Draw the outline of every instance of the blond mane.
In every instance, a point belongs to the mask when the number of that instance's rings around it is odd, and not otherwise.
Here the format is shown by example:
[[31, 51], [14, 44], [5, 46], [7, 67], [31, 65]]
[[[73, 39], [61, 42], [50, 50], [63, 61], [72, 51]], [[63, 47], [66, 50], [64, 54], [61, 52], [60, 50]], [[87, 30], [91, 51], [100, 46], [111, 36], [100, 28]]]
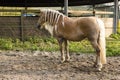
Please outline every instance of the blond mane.
[[48, 24], [52, 26], [56, 26], [60, 18], [61, 15], [62, 18], [62, 23], [64, 27], [64, 19], [65, 15], [55, 10], [47, 9], [43, 9], [41, 10], [45, 15], [45, 22], [49, 23]]
[[[45, 24], [45, 29], [46, 29], [51, 33], [49, 34], [53, 35], [53, 30], [54, 28], [56, 33], [57, 33], [58, 25], [57, 25], [59, 21], [60, 24], [61, 22], [64, 28], [64, 19], [65, 15], [55, 10], [47, 9], [41, 9], [43, 10], [39, 10], [44, 13], [44, 18], [46, 25]], [[62, 17], [62, 20], [60, 20], [60, 17]]]

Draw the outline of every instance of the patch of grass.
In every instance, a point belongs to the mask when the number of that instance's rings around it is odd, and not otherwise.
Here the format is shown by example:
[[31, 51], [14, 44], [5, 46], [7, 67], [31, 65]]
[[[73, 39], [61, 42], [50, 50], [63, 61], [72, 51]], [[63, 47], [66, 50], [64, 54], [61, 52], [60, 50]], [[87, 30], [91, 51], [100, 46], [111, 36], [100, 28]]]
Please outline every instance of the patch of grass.
[[94, 51], [94, 49], [93, 49], [91, 44], [89, 44], [91, 43], [86, 40], [84, 40], [80, 42], [70, 42], [69, 47], [70, 51], [72, 52], [76, 52], [89, 53], [93, 53]]
[[12, 49], [14, 45], [13, 46], [12, 39], [8, 38], [10, 39], [0, 39], [0, 49], [4, 49], [7, 50]]
[[117, 34], [111, 34], [110, 37], [116, 40], [120, 40], [120, 33], [115, 33]]
[[106, 48], [108, 57], [109, 56], [120, 56], [120, 40], [107, 40], [106, 46], [107, 44]]
[[[35, 37], [30, 37], [28, 38], [23, 42], [18, 39], [12, 40], [14, 39], [9, 38], [5, 39], [1, 38], [0, 41], [0, 49], [3, 50], [28, 50], [35, 51], [33, 50], [48, 51], [59, 51], [59, 48], [58, 43], [56, 39], [52, 37], [45, 37], [41, 38]], [[84, 40], [80, 42], [69, 42], [69, 48], [70, 52], [83, 53], [93, 53], [95, 52], [90, 43], [91, 42], [86, 41], [88, 40]], [[118, 39], [114, 39], [110, 40], [108, 38], [106, 44], [107, 56], [119, 56], [120, 54], [120, 47], [119, 49], [120, 44], [120, 40]]]

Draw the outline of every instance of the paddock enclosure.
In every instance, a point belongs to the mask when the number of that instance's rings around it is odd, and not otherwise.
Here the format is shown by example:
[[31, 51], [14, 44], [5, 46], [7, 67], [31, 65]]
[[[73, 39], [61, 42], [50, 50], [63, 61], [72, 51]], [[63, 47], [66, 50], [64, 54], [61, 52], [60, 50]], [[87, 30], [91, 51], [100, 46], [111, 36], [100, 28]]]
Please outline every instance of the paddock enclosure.
[[[108, 56], [107, 59], [107, 64], [105, 64], [101, 72], [95, 71], [97, 70], [93, 66], [95, 59], [95, 58], [94, 54], [90, 54], [84, 53], [86, 54], [80, 54], [83, 52], [71, 52], [70, 55], [71, 57], [70, 62], [66, 62], [62, 64], [60, 62], [60, 52], [55, 51], [57, 52], [51, 51], [53, 52], [39, 51], [19, 51], [19, 48], [18, 50], [8, 51], [1, 51], [0, 49], [0, 80], [120, 80], [120, 56], [116, 56], [112, 57]], [[36, 24], [39, 18], [39, 9], [38, 7], [42, 8], [45, 7], [49, 8], [54, 6], [54, 8], [58, 7], [60, 8], [56, 10], [63, 11], [64, 14], [65, 12], [66, 14], [67, 10], [64, 10], [64, 1], [67, 1], [65, 2], [66, 4], [68, 0], [13, 0], [15, 1], [7, 0], [1, 0], [0, 3], [0, 38], [11, 38], [15, 39], [17, 38], [24, 42], [25, 39], [27, 42], [27, 38], [36, 36], [41, 38], [46, 36], [47, 37], [51, 35], [44, 29], [40, 30], [36, 29]], [[120, 8], [117, 1], [120, 1], [120, 0], [69, 0], [68, 6], [68, 11], [72, 11], [68, 12], [68, 16], [74, 18], [78, 17], [91, 16], [95, 16], [101, 18], [105, 24], [106, 36], [107, 37], [109, 37], [113, 32], [114, 34], [115, 27], [119, 30], [120, 30], [120, 21], [118, 21], [118, 26], [119, 28], [116, 27], [116, 23], [114, 19], [119, 19], [119, 15], [118, 13], [120, 9], [118, 8]], [[81, 7], [81, 5], [89, 5], [87, 4], [91, 5], [85, 10], [87, 11], [82, 10], [87, 7]], [[111, 5], [105, 5], [102, 3], [106, 3], [109, 2], [113, 2], [113, 4]], [[37, 11], [33, 9], [30, 8], [32, 7], [37, 8]], [[109, 46], [115, 49], [117, 48], [112, 46], [115, 46], [113, 45]], [[74, 10], [78, 11], [79, 12], [74, 14]], [[115, 53], [115, 50], [113, 50], [113, 53]], [[23, 8], [21, 9], [18, 8]], [[116, 44], [118, 47], [117, 43]]]

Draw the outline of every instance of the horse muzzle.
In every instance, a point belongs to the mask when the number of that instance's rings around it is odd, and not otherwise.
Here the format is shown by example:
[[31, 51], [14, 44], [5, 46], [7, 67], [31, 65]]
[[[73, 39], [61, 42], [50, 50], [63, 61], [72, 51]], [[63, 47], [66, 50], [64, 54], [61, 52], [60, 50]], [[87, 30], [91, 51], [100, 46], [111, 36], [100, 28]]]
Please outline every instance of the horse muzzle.
[[41, 25], [39, 24], [36, 26], [39, 30], [41, 27]]

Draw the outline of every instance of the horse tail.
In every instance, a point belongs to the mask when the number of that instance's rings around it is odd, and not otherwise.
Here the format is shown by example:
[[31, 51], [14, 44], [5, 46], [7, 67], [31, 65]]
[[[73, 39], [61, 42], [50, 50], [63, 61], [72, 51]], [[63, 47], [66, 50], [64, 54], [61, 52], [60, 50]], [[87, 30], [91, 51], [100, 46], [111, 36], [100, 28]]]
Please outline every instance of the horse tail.
[[100, 59], [102, 64], [106, 64], [106, 46], [105, 33], [105, 27], [103, 21], [99, 19], [97, 19], [98, 24], [100, 28], [99, 38], [98, 39], [98, 43], [100, 47]]

